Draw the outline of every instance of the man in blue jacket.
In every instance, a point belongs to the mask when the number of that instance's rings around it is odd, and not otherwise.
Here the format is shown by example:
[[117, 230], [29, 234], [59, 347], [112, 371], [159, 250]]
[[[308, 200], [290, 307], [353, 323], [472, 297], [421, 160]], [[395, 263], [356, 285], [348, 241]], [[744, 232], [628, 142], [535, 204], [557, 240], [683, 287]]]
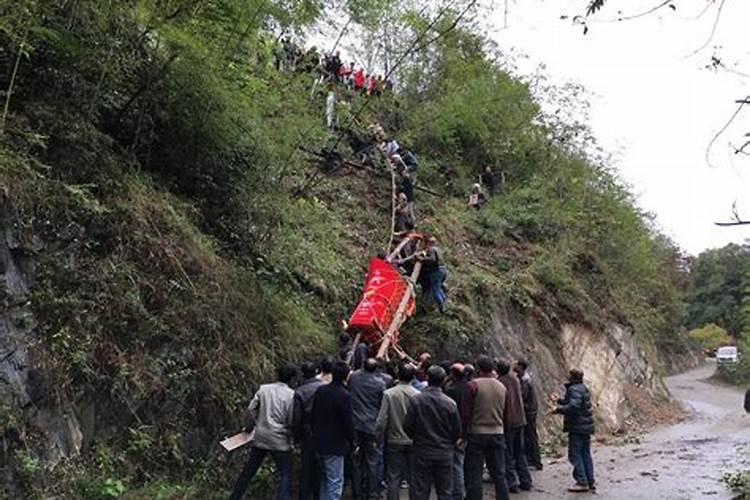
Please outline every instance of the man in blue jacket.
[[320, 460], [322, 471], [322, 477], [320, 491], [320, 500], [340, 500], [342, 495], [344, 482], [344, 458], [352, 450], [355, 436], [351, 400], [349, 392], [345, 385], [349, 372], [349, 366], [344, 361], [336, 361], [333, 366], [331, 383], [318, 388], [314, 395], [311, 416], [311, 425], [313, 446]]
[[569, 490], [575, 492], [595, 491], [595, 484], [593, 462], [591, 452], [591, 436], [595, 431], [590, 392], [583, 382], [583, 371], [576, 369], [571, 369], [569, 373], [569, 382], [565, 385], [566, 389], [565, 396], [558, 400], [558, 405], [553, 412], [564, 416], [564, 422], [563, 431], [568, 433], [569, 437], [568, 456], [573, 468], [573, 476], [576, 482]]

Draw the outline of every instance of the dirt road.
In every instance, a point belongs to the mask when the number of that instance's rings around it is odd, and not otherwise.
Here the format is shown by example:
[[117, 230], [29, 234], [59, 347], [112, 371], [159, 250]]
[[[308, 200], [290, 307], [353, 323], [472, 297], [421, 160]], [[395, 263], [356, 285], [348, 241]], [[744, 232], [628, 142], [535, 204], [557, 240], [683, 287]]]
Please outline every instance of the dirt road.
[[[668, 378], [666, 382], [674, 397], [693, 411], [693, 415], [681, 423], [657, 429], [640, 437], [640, 443], [617, 446], [597, 446], [593, 451], [598, 487], [597, 497], [615, 500], [634, 499], [675, 500], [707, 498], [721, 500], [733, 498], [720, 481], [723, 473], [750, 468], [750, 419], [742, 408], [743, 392], [738, 389], [716, 385], [707, 381], [715, 369], [715, 365], [711, 363], [680, 375]], [[533, 492], [512, 496], [518, 499], [578, 499], [592, 495], [569, 493], [565, 490], [572, 482], [570, 465], [564, 460], [548, 464], [543, 472], [533, 472], [535, 484]]]

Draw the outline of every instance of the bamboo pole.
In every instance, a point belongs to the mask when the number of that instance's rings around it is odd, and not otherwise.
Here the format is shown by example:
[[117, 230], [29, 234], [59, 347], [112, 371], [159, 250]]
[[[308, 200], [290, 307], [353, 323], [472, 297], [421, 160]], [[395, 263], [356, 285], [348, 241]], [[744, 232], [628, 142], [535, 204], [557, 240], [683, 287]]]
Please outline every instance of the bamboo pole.
[[416, 261], [413, 271], [409, 279], [408, 290], [404, 295], [394, 316], [394, 318], [384, 336], [377, 354], [377, 358], [385, 359], [393, 337], [403, 323], [403, 317], [406, 312], [409, 302], [415, 294], [415, 284], [421, 271], [422, 266], [422, 262]]

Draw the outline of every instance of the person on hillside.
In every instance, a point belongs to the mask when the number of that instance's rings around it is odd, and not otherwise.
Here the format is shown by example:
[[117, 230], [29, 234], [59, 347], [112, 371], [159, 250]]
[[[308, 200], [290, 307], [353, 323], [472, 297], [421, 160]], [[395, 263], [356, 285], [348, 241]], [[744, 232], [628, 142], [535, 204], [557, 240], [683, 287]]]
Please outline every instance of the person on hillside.
[[398, 195], [394, 225], [394, 232], [395, 236], [401, 237], [414, 230], [415, 226], [412, 215], [409, 209], [407, 196], [403, 193], [399, 193]]
[[484, 171], [480, 174], [480, 178], [481, 186], [488, 192], [490, 196], [494, 196], [496, 190], [497, 184], [497, 179], [496, 175], [493, 171], [491, 166], [486, 166]]
[[512, 373], [510, 363], [504, 359], [499, 359], [496, 363], [496, 368], [498, 375], [498, 380], [506, 387], [506, 394], [504, 418], [504, 432], [506, 443], [506, 474], [510, 492], [514, 493], [520, 490], [530, 491], [532, 487], [532, 479], [529, 472], [524, 449], [523, 435], [526, 422], [520, 383], [516, 375]]
[[487, 200], [485, 195], [480, 184], [476, 183], [472, 185], [472, 188], [469, 197], [468, 206], [477, 210], [481, 209], [485, 204]]
[[406, 433], [404, 429], [405, 417], [415, 398], [420, 393], [410, 385], [415, 375], [415, 370], [413, 366], [406, 364], [399, 367], [398, 372], [399, 383], [384, 392], [382, 402], [376, 423], [375, 432], [378, 437], [385, 436], [385, 441], [387, 445], [386, 458], [387, 471], [386, 475], [387, 489], [387, 500], [399, 500], [401, 478], [412, 462], [412, 449], [413, 441]]
[[466, 493], [464, 481], [465, 441], [465, 433], [469, 425], [471, 414], [472, 388], [466, 378], [464, 365], [455, 362], [450, 368], [449, 375], [449, 381], [445, 389], [445, 393], [456, 402], [461, 419], [462, 429], [461, 441], [457, 444], [453, 454], [453, 473], [454, 481], [451, 500], [464, 500]]
[[239, 500], [243, 498], [250, 483], [268, 454], [272, 457], [279, 475], [279, 483], [276, 495], [277, 500], [291, 500], [292, 464], [292, 445], [294, 402], [294, 391], [289, 387], [297, 372], [296, 368], [290, 364], [277, 368], [277, 382], [261, 385], [248, 406], [249, 421], [254, 427], [251, 434], [249, 457], [234, 486], [230, 500]]
[[467, 500], [483, 500], [482, 476], [484, 463], [486, 462], [495, 486], [495, 499], [500, 500], [509, 500], [505, 463], [505, 446], [503, 417], [505, 412], [506, 390], [503, 384], [494, 377], [492, 359], [487, 356], [481, 356], [476, 360], [477, 376], [471, 383], [471, 415], [466, 433], [465, 482]]
[[432, 236], [428, 238], [426, 248], [417, 258], [423, 263], [422, 274], [425, 278], [422, 280], [423, 288], [425, 284], [432, 294], [434, 300], [437, 305], [440, 312], [445, 313], [447, 300], [444, 288], [444, 283], [447, 277], [447, 268], [445, 265], [442, 249], [438, 246], [436, 237]]
[[321, 477], [320, 500], [341, 500], [344, 486], [344, 464], [345, 458], [354, 448], [355, 434], [351, 398], [345, 384], [349, 374], [349, 366], [343, 361], [336, 361], [332, 367], [332, 379], [331, 383], [318, 388], [314, 395], [311, 416], [312, 442], [320, 462], [322, 472]]
[[352, 407], [358, 453], [352, 460], [353, 485], [352, 492], [355, 500], [370, 500], [378, 498], [380, 484], [378, 471], [381, 449], [375, 436], [375, 425], [387, 384], [383, 377], [377, 372], [378, 364], [377, 360], [369, 357], [365, 362], [363, 368], [354, 372], [351, 376], [349, 383], [352, 401]]
[[574, 492], [583, 492], [596, 489], [595, 484], [593, 461], [591, 453], [591, 436], [595, 430], [590, 391], [585, 385], [583, 381], [584, 376], [582, 370], [572, 368], [569, 372], [569, 382], [565, 385], [566, 389], [565, 396], [557, 401], [557, 406], [552, 413], [564, 415], [563, 431], [568, 433], [568, 457], [573, 469], [573, 476], [576, 483], [568, 490]]
[[326, 101], [326, 125], [329, 130], [334, 130], [336, 127], [336, 107], [337, 99], [333, 84], [330, 84]]
[[438, 500], [450, 500], [453, 490], [453, 452], [462, 432], [459, 412], [456, 403], [442, 392], [441, 388], [446, 378], [446, 372], [440, 366], [432, 366], [427, 370], [428, 387], [415, 398], [405, 417], [404, 429], [413, 442], [415, 452], [412, 473], [411, 500], [428, 500], [432, 486], [434, 485]]
[[350, 65], [342, 64], [339, 69], [338, 73], [338, 77], [339, 81], [343, 83], [346, 87], [350, 87], [349, 80], [353, 72], [353, 63]]
[[415, 206], [416, 202], [413, 177], [411, 173], [407, 170], [402, 172], [399, 185], [399, 193], [402, 193], [406, 198], [408, 211], [416, 226]]
[[407, 171], [414, 175], [415, 175], [417, 170], [419, 166], [417, 158], [413, 151], [406, 149], [401, 148], [400, 153], [402, 161], [405, 166]]
[[514, 370], [520, 381], [526, 424], [524, 431], [524, 448], [528, 464], [534, 467], [538, 470], [543, 470], [543, 465], [541, 459], [537, 429], [538, 400], [536, 394], [528, 369], [528, 361], [524, 358], [520, 358], [515, 362]]
[[383, 142], [380, 146], [381, 149], [386, 158], [390, 161], [393, 156], [400, 150], [400, 146], [398, 142], [392, 136]]
[[366, 83], [366, 78], [364, 70], [361, 68], [354, 72], [353, 79], [353, 84], [355, 92], [360, 92], [364, 90]]
[[301, 454], [299, 496], [299, 500], [319, 499], [320, 483], [320, 468], [312, 442], [311, 414], [314, 396], [317, 389], [326, 384], [316, 376], [318, 371], [316, 364], [308, 361], [302, 364], [301, 373], [303, 378], [294, 393], [294, 407], [295, 437], [300, 449]]
[[326, 69], [329, 76], [330, 80], [335, 82], [339, 80], [339, 72], [342, 67], [342, 63], [340, 55], [340, 51], [336, 51], [333, 55], [329, 57]]

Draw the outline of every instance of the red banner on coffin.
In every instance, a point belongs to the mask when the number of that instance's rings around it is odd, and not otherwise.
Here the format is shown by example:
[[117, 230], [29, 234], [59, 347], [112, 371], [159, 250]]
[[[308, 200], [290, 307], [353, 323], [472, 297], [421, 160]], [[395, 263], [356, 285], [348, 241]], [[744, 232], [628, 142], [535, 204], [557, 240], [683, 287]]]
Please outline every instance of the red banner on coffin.
[[[407, 281], [394, 266], [379, 258], [375, 258], [370, 261], [369, 269], [362, 298], [350, 319], [347, 331], [353, 335], [361, 333], [361, 340], [369, 345], [371, 349], [380, 343], [382, 336], [391, 324], [401, 301], [406, 293], [408, 293], [409, 285]], [[412, 315], [415, 307], [414, 297], [412, 297], [407, 308], [407, 316]], [[397, 344], [398, 339], [395, 332], [392, 344]]]

